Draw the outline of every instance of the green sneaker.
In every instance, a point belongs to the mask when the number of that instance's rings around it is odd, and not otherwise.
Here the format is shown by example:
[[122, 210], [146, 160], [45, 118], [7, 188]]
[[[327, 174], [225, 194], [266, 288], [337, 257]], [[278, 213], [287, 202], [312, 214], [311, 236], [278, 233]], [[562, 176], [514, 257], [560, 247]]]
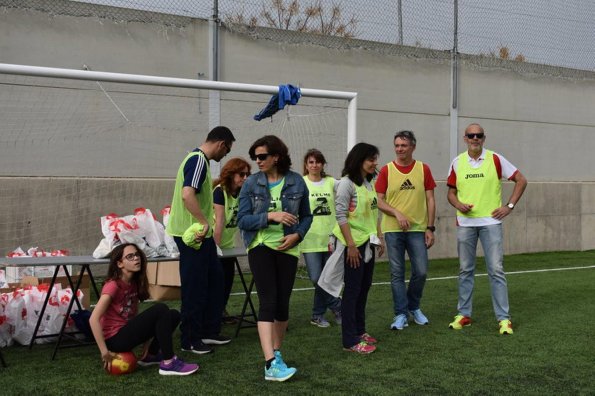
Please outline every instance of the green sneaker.
[[499, 321], [499, 334], [504, 335], [512, 335], [513, 333], [512, 324], [510, 320], [503, 320]]
[[454, 321], [449, 324], [449, 328], [457, 330], [460, 330], [464, 328], [462, 327], [470, 326], [471, 324], [471, 318], [459, 314], [455, 316]]

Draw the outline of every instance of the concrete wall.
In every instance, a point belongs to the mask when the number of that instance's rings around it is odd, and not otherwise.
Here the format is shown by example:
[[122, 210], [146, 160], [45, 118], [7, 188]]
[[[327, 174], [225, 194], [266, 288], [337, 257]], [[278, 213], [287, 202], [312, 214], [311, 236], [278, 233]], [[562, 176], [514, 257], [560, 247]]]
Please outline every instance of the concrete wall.
[[[589, 155], [595, 148], [595, 114], [592, 107], [595, 102], [595, 79], [545, 76], [537, 67], [535, 72], [520, 74], [512, 70], [479, 68], [468, 61], [463, 63], [461, 73], [459, 123], [461, 131], [469, 122], [479, 122], [485, 127], [487, 134], [486, 145], [495, 151], [499, 151], [520, 168], [530, 181], [595, 181], [595, 176]], [[550, 68], [549, 72], [556, 73], [556, 68]]]
[[[125, 122], [105, 94], [92, 83], [26, 78], [0, 75], [0, 208], [0, 253], [19, 247], [69, 248], [73, 253], [90, 253], [100, 240], [99, 217], [111, 212], [130, 215], [135, 207], [144, 206], [157, 212], [170, 201], [174, 176], [182, 156], [203, 140], [208, 128], [208, 92], [107, 84], [102, 86], [129, 120]], [[584, 73], [577, 77], [561, 69], [525, 66], [520, 73], [511, 62], [487, 68], [479, 58], [465, 57], [461, 63], [459, 94], [459, 137], [469, 122], [479, 122], [487, 129], [487, 147], [502, 153], [524, 173], [531, 182], [522, 200], [505, 223], [506, 253], [595, 249], [595, 174], [589, 160], [595, 149], [595, 74]], [[298, 83], [304, 87], [358, 92], [358, 137], [381, 147], [380, 163], [393, 159], [391, 135], [398, 129], [413, 129], [418, 137], [416, 157], [429, 164], [439, 185], [436, 191], [438, 209], [437, 244], [431, 251], [432, 257], [456, 257], [454, 210], [446, 202], [445, 180], [450, 160], [450, 66], [448, 54], [429, 50], [426, 56], [414, 57], [404, 48], [350, 40], [343, 48], [325, 44], [325, 37], [296, 34], [287, 42], [268, 37], [264, 28], [258, 38], [223, 29], [221, 36], [221, 80], [267, 84]], [[208, 71], [208, 33], [206, 21], [181, 18], [174, 24], [130, 22], [105, 18], [51, 14], [41, 11], [0, 7], [0, 62], [80, 69], [84, 63], [94, 70], [190, 78], [197, 78]], [[250, 121], [268, 99], [254, 95], [223, 93], [222, 98], [222, 123], [232, 127], [238, 139], [231, 154], [246, 156], [250, 143], [262, 134], [276, 132], [276, 124]], [[340, 168], [345, 144], [327, 129], [301, 145], [317, 144], [333, 160], [332, 171], [336, 174]], [[323, 106], [344, 108], [344, 102], [303, 99], [295, 111]], [[80, 115], [75, 126], [50, 115], [57, 111], [67, 113], [78, 104], [72, 113]], [[294, 166], [300, 169], [300, 153], [294, 152]], [[41, 97], [44, 108], [40, 112], [35, 101]], [[504, 200], [513, 188], [505, 183]], [[459, 138], [459, 151], [465, 150]]]

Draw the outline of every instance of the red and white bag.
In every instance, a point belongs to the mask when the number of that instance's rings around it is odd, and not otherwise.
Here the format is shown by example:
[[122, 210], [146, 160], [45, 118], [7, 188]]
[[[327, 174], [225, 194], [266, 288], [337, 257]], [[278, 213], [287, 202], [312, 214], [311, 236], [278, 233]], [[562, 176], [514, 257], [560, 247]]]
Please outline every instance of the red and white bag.
[[148, 245], [153, 248], [157, 248], [163, 244], [165, 232], [163, 225], [159, 223], [151, 211], [141, 207], [135, 209], [134, 215], [136, 223], [140, 230]]
[[[164, 232], [164, 243], [167, 250], [167, 256], [174, 257], [179, 257], [179, 251], [177, 246], [172, 236]], [[167, 227], [171, 210], [171, 206], [169, 205], [164, 207], [161, 211], [163, 218], [163, 223], [164, 227]]]

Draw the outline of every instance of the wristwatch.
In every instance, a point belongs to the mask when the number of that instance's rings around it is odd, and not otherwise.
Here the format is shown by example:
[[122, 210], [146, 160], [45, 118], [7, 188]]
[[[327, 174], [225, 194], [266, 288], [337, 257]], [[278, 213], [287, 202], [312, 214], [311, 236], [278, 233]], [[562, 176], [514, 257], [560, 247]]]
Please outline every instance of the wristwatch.
[[513, 210], [515, 206], [515, 204], [509, 202], [506, 206], [510, 209]]
[[436, 228], [435, 226], [427, 226], [427, 230], [429, 230], [433, 232], [435, 232]]

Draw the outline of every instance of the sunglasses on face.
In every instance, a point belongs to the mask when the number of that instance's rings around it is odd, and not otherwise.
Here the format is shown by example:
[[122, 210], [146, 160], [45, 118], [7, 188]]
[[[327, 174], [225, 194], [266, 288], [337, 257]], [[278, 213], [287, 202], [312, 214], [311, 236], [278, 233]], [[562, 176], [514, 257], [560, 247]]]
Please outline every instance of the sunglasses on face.
[[123, 257], [128, 261], [132, 261], [136, 258], [139, 258], [140, 260], [141, 254], [138, 252], [134, 252], [136, 253], [130, 253]]
[[250, 176], [250, 172], [238, 172], [238, 174], [241, 178], [248, 177]]
[[485, 135], [483, 132], [481, 133], [469, 133], [465, 135], [468, 139], [473, 139], [475, 138], [479, 139], [483, 139]]
[[252, 160], [255, 161], [257, 160], [262, 161], [266, 160], [271, 154], [269, 153], [263, 153], [261, 154], [256, 154], [252, 156], [251, 157]]

